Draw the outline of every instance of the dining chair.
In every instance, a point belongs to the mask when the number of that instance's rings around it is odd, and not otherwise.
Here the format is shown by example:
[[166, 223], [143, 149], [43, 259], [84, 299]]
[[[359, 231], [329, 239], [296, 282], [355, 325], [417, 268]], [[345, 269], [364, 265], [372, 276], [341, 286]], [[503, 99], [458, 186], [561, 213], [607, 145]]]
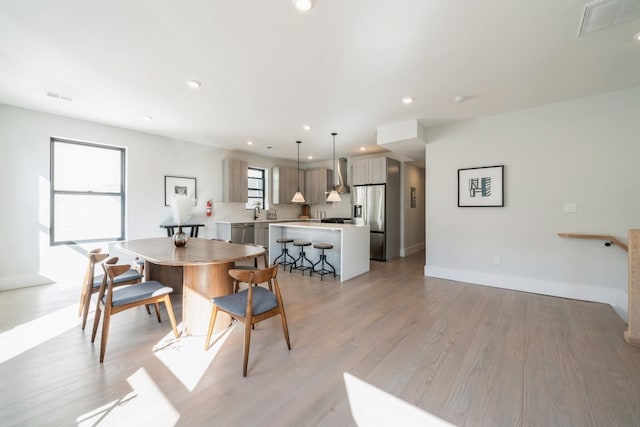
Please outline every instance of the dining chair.
[[[204, 350], [208, 350], [217, 315], [219, 311], [227, 313], [231, 316], [244, 324], [243, 376], [247, 376], [248, 359], [249, 355], [251, 332], [254, 325], [269, 318], [280, 315], [283, 330], [288, 349], [291, 349], [285, 311], [281, 294], [277, 279], [278, 266], [277, 264], [265, 269], [257, 270], [247, 270], [233, 269], [229, 271], [229, 275], [237, 282], [243, 282], [249, 284], [248, 289], [225, 296], [216, 297], [211, 300], [213, 305]], [[253, 286], [254, 284], [267, 282], [272, 279], [274, 292], [260, 286]]]
[[[233, 269], [242, 270], [255, 270], [259, 268], [258, 263], [258, 258], [262, 259], [263, 268], [265, 269], [269, 267], [267, 253], [265, 247], [261, 245], [252, 243], [246, 243], [243, 245], [260, 248], [265, 251], [261, 256], [253, 259], [253, 266], [249, 265], [243, 265], [236, 262]], [[239, 282], [234, 280], [234, 293], [238, 292], [239, 288]], [[270, 280], [266, 283], [268, 283], [269, 290], [273, 291], [272, 285], [272, 281]]]
[[[91, 295], [99, 291], [100, 287], [106, 280], [106, 276], [102, 274], [95, 275], [95, 265], [109, 257], [109, 253], [101, 253], [101, 247], [88, 252], [88, 264], [81, 291], [78, 316], [82, 315], [81, 327], [83, 331], [85, 328], [90, 305]], [[131, 268], [115, 279], [115, 286], [120, 286], [139, 283], [143, 280], [143, 274]], [[108, 262], [117, 263], [118, 257], [112, 259]], [[150, 314], [148, 307], [146, 311]]]
[[175, 318], [169, 294], [174, 290], [156, 281], [148, 281], [125, 287], [115, 288], [115, 278], [129, 270], [130, 265], [126, 264], [116, 265], [104, 263], [103, 267], [107, 280], [100, 287], [93, 328], [91, 342], [94, 342], [101, 314], [103, 317], [100, 352], [100, 363], [103, 363], [107, 344], [111, 316], [122, 311], [142, 305], [156, 304], [158, 322], [161, 322], [157, 304], [164, 301], [175, 337], [179, 336], [177, 329]]

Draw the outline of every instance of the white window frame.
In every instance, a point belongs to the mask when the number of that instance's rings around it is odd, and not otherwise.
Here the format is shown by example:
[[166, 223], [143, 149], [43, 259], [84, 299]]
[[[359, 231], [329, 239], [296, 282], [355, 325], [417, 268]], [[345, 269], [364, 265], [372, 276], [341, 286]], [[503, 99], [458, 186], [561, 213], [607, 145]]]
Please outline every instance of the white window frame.
[[[50, 142], [50, 244], [51, 246], [93, 242], [118, 241], [125, 239], [125, 204], [126, 200], [125, 193], [125, 177], [126, 153], [125, 148], [54, 137], [50, 137]], [[119, 191], [115, 192], [85, 191], [79, 191], [60, 188], [56, 188], [54, 167], [55, 163], [56, 149], [55, 151], [56, 144], [68, 144], [81, 145], [98, 149], [119, 151], [120, 157], [120, 186]], [[110, 197], [117, 196], [120, 200], [120, 225], [119, 235], [105, 235], [98, 238], [90, 239], [75, 239], [55, 240], [56, 218], [56, 195], [86, 196], [97, 197], [103, 196]]]

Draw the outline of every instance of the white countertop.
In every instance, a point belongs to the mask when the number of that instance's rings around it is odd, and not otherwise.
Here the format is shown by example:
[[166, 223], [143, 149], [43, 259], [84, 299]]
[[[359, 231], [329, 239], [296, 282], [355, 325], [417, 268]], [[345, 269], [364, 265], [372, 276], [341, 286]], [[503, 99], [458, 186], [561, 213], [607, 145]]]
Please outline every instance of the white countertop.
[[323, 229], [336, 230], [340, 230], [356, 228], [369, 227], [366, 225], [357, 225], [352, 223], [348, 224], [340, 223], [329, 223], [311, 222], [296, 221], [292, 222], [281, 222], [271, 225], [277, 226], [281, 226], [303, 228]]
[[304, 221], [308, 222], [321, 221], [316, 219], [302, 219], [292, 218], [290, 219], [281, 219], [269, 220], [265, 219], [251, 220], [252, 219], [246, 220], [216, 220], [215, 223], [228, 224], [251, 223], [258, 223], [291, 222], [293, 221], [298, 222], [302, 222]]

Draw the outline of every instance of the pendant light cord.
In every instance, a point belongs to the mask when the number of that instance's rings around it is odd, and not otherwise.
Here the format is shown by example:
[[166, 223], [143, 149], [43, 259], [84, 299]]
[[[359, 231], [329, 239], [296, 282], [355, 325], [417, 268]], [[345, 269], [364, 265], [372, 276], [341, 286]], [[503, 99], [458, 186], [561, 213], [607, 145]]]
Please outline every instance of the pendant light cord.
[[336, 190], [337, 172], [337, 168], [335, 150], [335, 138], [337, 134], [338, 133], [334, 132], [332, 133], [333, 139], [333, 156], [334, 176], [334, 183], [333, 188], [334, 192]]
[[299, 149], [301, 142], [302, 141], [296, 141], [297, 145], [297, 184], [297, 188], [298, 192], [300, 192], [299, 181], [300, 174], [299, 159]]

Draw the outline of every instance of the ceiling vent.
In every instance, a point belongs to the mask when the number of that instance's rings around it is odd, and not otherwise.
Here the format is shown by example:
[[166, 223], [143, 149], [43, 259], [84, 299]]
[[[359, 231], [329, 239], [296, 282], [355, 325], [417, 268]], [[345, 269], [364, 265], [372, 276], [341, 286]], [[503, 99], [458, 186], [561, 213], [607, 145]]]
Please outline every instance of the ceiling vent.
[[46, 91], [45, 92], [46, 96], [53, 98], [62, 100], [70, 102], [74, 99], [68, 96], [59, 94], [54, 92]]
[[585, 6], [584, 12], [578, 35], [579, 37], [592, 32], [607, 28], [614, 25], [640, 17], [640, 1], [636, 0], [599, 0]]

